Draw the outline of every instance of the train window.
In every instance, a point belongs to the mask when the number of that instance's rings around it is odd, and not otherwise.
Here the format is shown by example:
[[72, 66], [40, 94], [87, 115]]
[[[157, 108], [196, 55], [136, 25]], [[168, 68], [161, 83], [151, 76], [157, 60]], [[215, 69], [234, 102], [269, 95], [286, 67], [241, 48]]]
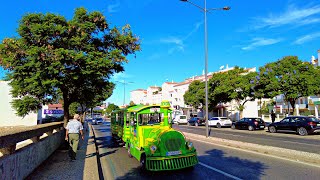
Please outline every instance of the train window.
[[127, 116], [129, 119], [128, 124], [130, 121], [131, 125], [135, 126], [136, 122], [136, 117], [134, 113], [128, 113]]
[[155, 113], [151, 114], [140, 114], [139, 117], [138, 122], [139, 120], [139, 125], [146, 125], [159, 124], [162, 120], [163, 122], [163, 115], [159, 113]]
[[125, 113], [121, 112], [119, 114], [120, 118], [119, 119], [119, 123], [122, 127], [124, 123], [124, 114]]
[[116, 116], [115, 122], [118, 123], [119, 119], [119, 115], [117, 113]]

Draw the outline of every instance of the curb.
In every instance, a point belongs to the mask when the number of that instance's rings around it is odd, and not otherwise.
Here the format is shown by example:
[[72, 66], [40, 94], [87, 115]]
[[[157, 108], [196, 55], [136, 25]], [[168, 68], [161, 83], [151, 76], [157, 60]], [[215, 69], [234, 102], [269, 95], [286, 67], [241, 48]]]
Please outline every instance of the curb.
[[86, 125], [86, 129], [90, 132], [87, 132], [88, 134], [87, 150], [85, 162], [84, 173], [83, 179], [87, 180], [92, 179], [99, 179], [99, 176], [97, 170], [98, 168], [97, 163], [96, 148], [94, 134], [93, 130], [90, 124], [88, 122]]
[[196, 141], [198, 140], [201, 141], [209, 142], [216, 145], [240, 149], [257, 153], [272, 156], [278, 157], [293, 161], [306, 163], [309, 164], [319, 167], [320, 161], [320, 155], [318, 154], [300, 151], [283, 148], [276, 147], [263, 145], [238, 141], [224, 139], [212, 137], [207, 138], [203, 136], [190, 133], [183, 132], [183, 133], [187, 138], [192, 139]]

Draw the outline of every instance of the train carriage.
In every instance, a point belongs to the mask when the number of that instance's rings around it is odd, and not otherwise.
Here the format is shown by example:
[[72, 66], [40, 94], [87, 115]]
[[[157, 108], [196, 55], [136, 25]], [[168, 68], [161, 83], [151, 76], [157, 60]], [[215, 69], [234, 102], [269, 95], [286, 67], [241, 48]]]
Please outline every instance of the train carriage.
[[129, 137], [126, 142], [126, 147], [128, 150], [129, 157], [135, 157], [140, 163], [142, 169], [153, 171], [172, 170], [185, 168], [195, 166], [198, 162], [196, 150], [193, 146], [192, 142], [187, 141], [184, 135], [180, 132], [172, 128], [171, 119], [172, 111], [169, 109], [170, 105], [168, 101], [164, 101], [159, 105], [145, 106], [141, 105], [132, 107], [127, 109], [128, 120], [130, 133]]
[[111, 132], [113, 137], [116, 136], [117, 136], [118, 132], [118, 110], [116, 110], [112, 112], [111, 115]]

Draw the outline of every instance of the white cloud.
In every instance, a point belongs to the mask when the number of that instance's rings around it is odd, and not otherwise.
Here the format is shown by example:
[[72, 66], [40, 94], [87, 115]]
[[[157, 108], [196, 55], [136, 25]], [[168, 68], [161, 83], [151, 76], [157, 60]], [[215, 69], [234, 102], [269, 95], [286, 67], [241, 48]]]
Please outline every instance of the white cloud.
[[184, 51], [184, 45], [185, 47], [183, 40], [183, 39], [176, 37], [167, 37], [169, 38], [164, 38], [160, 39], [160, 42], [170, 44], [174, 44], [175, 46], [169, 49], [168, 52], [170, 54], [171, 54], [177, 50], [178, 51]]
[[115, 4], [108, 5], [107, 9], [109, 13], [114, 13], [119, 11], [120, 3], [118, 2]]
[[282, 41], [282, 39], [278, 38], [279, 39], [275, 39], [259, 38], [253, 38], [251, 42], [252, 43], [246, 46], [241, 48], [243, 50], [251, 50], [258, 47], [270, 45], [278, 43]]
[[197, 22], [194, 26], [194, 27], [186, 36], [182, 37], [174, 37], [172, 36], [165, 38], [160, 39], [161, 44], [162, 43], [173, 44], [176, 46], [170, 48], [168, 51], [169, 54], [171, 54], [177, 51], [183, 52], [184, 50], [185, 45], [184, 42], [185, 41], [195, 33], [203, 23], [202, 20], [201, 22]]
[[318, 33], [309, 34], [301, 37], [297, 39], [294, 43], [295, 44], [304, 44], [306, 42], [311, 41], [315, 39], [320, 38], [320, 32], [316, 32]]
[[320, 5], [311, 6], [303, 8], [299, 8], [294, 5], [289, 5], [287, 9], [284, 13], [276, 15], [272, 14], [271, 14], [267, 17], [265, 17], [255, 18], [255, 23], [253, 28], [256, 29], [268, 27], [268, 28], [272, 28], [287, 25], [296, 25], [298, 26], [311, 24], [318, 23], [320, 22], [320, 19], [316, 17], [315, 16], [320, 14]]

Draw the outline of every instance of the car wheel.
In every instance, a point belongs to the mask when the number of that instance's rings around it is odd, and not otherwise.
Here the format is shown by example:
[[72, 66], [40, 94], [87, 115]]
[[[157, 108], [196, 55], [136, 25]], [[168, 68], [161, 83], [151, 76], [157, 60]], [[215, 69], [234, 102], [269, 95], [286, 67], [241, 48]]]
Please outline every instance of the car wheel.
[[232, 123], [231, 129], [235, 129], [235, 125], [233, 124]]
[[299, 127], [301, 128], [298, 128], [298, 134], [302, 136], [308, 135], [308, 134], [307, 130], [303, 127]]
[[217, 128], [221, 128], [221, 124], [219, 122], [217, 125]]
[[254, 129], [254, 127], [252, 126], [248, 126], [248, 130], [251, 131], [255, 130]]
[[198, 126], [198, 123], [196, 121], [195, 126]]
[[190, 126], [190, 123], [188, 121], [187, 125]]
[[271, 126], [269, 127], [268, 128], [270, 133], [276, 133], [277, 131], [275, 127], [276, 126]]

